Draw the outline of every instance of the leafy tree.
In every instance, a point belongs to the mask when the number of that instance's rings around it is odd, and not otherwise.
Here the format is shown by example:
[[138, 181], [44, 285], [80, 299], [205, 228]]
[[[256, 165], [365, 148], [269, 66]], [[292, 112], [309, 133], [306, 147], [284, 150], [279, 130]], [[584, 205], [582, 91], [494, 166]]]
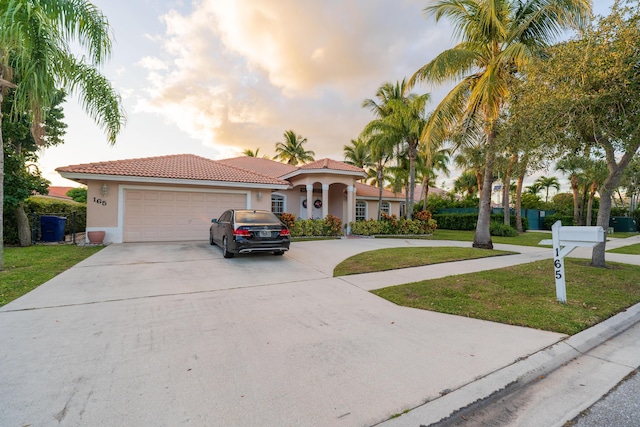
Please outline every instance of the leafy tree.
[[277, 154], [274, 159], [283, 161], [291, 165], [295, 166], [301, 163], [305, 163], [314, 161], [315, 152], [309, 150], [305, 150], [304, 145], [307, 141], [307, 138], [302, 137], [301, 135], [297, 135], [293, 130], [288, 130], [283, 133], [284, 142], [277, 142], [275, 150]]
[[[113, 144], [124, 123], [124, 113], [120, 106], [120, 98], [107, 80], [95, 68], [103, 63], [110, 53], [111, 45], [108, 20], [94, 5], [85, 0], [0, 0], [0, 109], [6, 89], [15, 89], [12, 116], [20, 115], [28, 111], [31, 117], [31, 132], [37, 144], [46, 144], [45, 129], [41, 126], [57, 94], [56, 88], [62, 87], [79, 96], [84, 108], [107, 134], [108, 141]], [[72, 53], [71, 45], [75, 41], [87, 55], [79, 58]], [[0, 200], [4, 199], [4, 183], [0, 182]], [[4, 178], [4, 160], [0, 165], [0, 180]], [[4, 142], [0, 134], [0, 147], [4, 153]], [[0, 270], [2, 267], [2, 248], [0, 244]], [[3, 116], [0, 110], [0, 121]]]
[[502, 0], [438, 0], [425, 9], [426, 13], [434, 16], [437, 22], [444, 17], [450, 18], [456, 34], [461, 40], [456, 46], [443, 52], [430, 62], [416, 71], [409, 81], [410, 87], [419, 82], [441, 83], [460, 80], [438, 105], [424, 131], [423, 140], [430, 140], [434, 132], [443, 134], [457, 123], [464, 123], [470, 119], [478, 119], [485, 136], [485, 170], [478, 219], [473, 246], [481, 248], [493, 248], [490, 232], [491, 193], [497, 125], [502, 109], [509, 98], [511, 85], [516, 73], [523, 72], [533, 57], [544, 48], [553, 37], [560, 35], [564, 29], [580, 24], [588, 18], [590, 13], [590, 0], [530, 0], [524, 1]]
[[[549, 60], [532, 68], [527, 80], [530, 88], [538, 92], [537, 96], [544, 100], [543, 118], [539, 132], [555, 134], [554, 140], [571, 152], [580, 153], [603, 152], [609, 173], [598, 190], [600, 197], [597, 224], [607, 229], [612, 205], [612, 197], [626, 168], [640, 147], [640, 77], [638, 73], [638, 47], [640, 43], [640, 9], [636, 1], [616, 1], [609, 16], [603, 17], [583, 32], [579, 38], [558, 45], [549, 50]], [[605, 267], [605, 241], [594, 248], [592, 254], [592, 266]]]
[[73, 188], [68, 191], [67, 191], [66, 195], [72, 198], [75, 202], [82, 203], [86, 203], [87, 201], [87, 189], [82, 187], [77, 187], [79, 188]]
[[[46, 194], [50, 182], [43, 178], [37, 165], [39, 148], [30, 130], [32, 126], [30, 114], [13, 114], [12, 121], [6, 120], [2, 121], [2, 132], [4, 143], [4, 190], [3, 211], [12, 212], [14, 220], [8, 221], [12, 226], [16, 226], [20, 245], [25, 246], [32, 245], [31, 228], [26, 214], [24, 210], [24, 200], [34, 193]], [[61, 144], [67, 125], [63, 122], [64, 116], [61, 106], [65, 99], [65, 92], [60, 90], [54, 99], [43, 124], [46, 137], [43, 147], [48, 147]], [[14, 94], [10, 93], [5, 97], [3, 110], [10, 111], [14, 100]]]

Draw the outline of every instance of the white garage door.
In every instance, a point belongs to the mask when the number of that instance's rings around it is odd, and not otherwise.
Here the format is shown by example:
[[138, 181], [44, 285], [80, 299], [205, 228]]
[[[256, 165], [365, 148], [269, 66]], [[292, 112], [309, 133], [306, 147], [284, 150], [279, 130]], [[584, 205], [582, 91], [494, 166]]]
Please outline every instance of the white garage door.
[[142, 190], [127, 189], [124, 193], [124, 242], [131, 242], [202, 240], [208, 240], [208, 232], [212, 218], [218, 218], [226, 209], [246, 209], [246, 194], [238, 193], [219, 193], [176, 191]]

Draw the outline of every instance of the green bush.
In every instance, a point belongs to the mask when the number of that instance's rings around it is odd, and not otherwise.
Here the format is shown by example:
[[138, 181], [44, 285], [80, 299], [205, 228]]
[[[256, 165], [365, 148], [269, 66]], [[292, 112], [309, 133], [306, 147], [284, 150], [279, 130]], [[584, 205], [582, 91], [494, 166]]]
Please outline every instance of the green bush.
[[557, 213], [545, 217], [543, 221], [543, 229], [547, 230], [551, 230], [552, 226], [556, 221], [560, 220], [563, 226], [571, 226], [575, 225], [573, 216], [559, 214]]
[[631, 213], [631, 217], [635, 219], [636, 223], [638, 226], [639, 232], [640, 230], [640, 208], [638, 208]]
[[[84, 232], [86, 228], [86, 204], [71, 201], [54, 199], [38, 196], [32, 196], [24, 201], [24, 209], [29, 219], [31, 229], [33, 230], [34, 213], [36, 216], [36, 229], [40, 231], [39, 217], [42, 215], [54, 215], [68, 218], [65, 225], [65, 234], [71, 233], [73, 226], [72, 218], [74, 213], [76, 214], [76, 232]], [[16, 219], [13, 210], [5, 212], [3, 224], [4, 228], [4, 244], [15, 244], [19, 243]]]
[[292, 237], [308, 237], [331, 236], [339, 236], [343, 234], [341, 220], [335, 216], [329, 215], [323, 219], [302, 219], [296, 220], [293, 215], [284, 213], [279, 216], [283, 222], [288, 225]]
[[391, 215], [383, 214], [380, 221], [371, 219], [369, 220], [354, 222], [350, 224], [352, 234], [367, 236], [376, 235], [417, 235], [432, 234], [437, 227], [437, 223], [432, 217], [431, 213], [427, 211], [421, 211], [414, 214], [414, 219], [408, 220], [404, 218], [399, 218], [395, 215]]
[[435, 212], [439, 209], [456, 208], [477, 208], [479, 205], [479, 199], [474, 197], [469, 197], [459, 200], [452, 194], [448, 193], [443, 195], [431, 194], [427, 197], [426, 204], [423, 200], [414, 205], [414, 212], [425, 211]]
[[500, 222], [490, 222], [490, 233], [492, 236], [513, 237], [518, 236], [518, 231], [511, 226]]
[[[436, 221], [440, 229], [457, 230], [466, 230], [468, 231], [476, 229], [478, 218], [478, 214], [474, 213], [463, 214], [447, 213], [442, 214], [436, 214], [432, 216]], [[491, 222], [503, 223], [503, 214], [491, 214]], [[528, 219], [526, 217], [522, 217], [522, 223], [523, 231], [527, 231], [529, 227]], [[516, 219], [515, 215], [511, 215], [510, 218], [511, 227], [516, 228]]]

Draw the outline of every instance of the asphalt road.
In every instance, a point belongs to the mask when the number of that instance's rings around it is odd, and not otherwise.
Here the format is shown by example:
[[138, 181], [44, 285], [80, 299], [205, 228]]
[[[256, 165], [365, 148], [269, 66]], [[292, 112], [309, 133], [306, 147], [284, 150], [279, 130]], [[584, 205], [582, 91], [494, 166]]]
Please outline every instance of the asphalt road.
[[578, 427], [600, 427], [605, 426], [628, 427], [635, 427], [640, 425], [640, 375], [638, 375], [638, 369], [622, 381], [612, 390], [599, 401], [567, 425]]

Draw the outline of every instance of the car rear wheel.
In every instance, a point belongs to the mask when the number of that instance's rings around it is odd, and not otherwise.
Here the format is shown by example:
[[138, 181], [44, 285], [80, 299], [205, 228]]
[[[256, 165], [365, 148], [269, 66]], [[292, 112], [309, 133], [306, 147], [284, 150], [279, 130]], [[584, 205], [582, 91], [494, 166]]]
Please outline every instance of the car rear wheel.
[[275, 251], [274, 250], [273, 255], [280, 256], [284, 254], [284, 251]]
[[231, 258], [235, 255], [234, 254], [228, 251], [227, 236], [223, 237], [222, 245], [223, 255], [224, 258]]

